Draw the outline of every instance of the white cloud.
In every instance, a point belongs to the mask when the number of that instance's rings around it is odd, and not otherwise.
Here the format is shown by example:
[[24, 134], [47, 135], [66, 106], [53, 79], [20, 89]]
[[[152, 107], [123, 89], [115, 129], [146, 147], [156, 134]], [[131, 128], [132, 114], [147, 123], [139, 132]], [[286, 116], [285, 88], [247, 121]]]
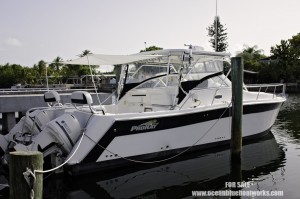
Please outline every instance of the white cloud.
[[4, 40], [3, 39], [3, 44], [7, 45], [8, 46], [12, 46], [17, 47], [22, 46], [22, 44], [19, 40], [15, 38], [10, 37], [8, 38]]

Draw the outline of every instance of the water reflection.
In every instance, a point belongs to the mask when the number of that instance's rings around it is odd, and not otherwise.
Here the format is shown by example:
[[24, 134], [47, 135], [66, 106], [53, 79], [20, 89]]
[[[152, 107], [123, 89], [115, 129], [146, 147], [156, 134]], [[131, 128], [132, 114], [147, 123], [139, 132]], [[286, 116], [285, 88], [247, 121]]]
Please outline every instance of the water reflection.
[[293, 140], [293, 142], [300, 142], [300, 95], [296, 95], [294, 94], [288, 96], [288, 100], [284, 103], [282, 108], [278, 116], [277, 121], [274, 126], [273, 128], [276, 132], [284, 137], [286, 137], [290, 138], [290, 141]]
[[[157, 165], [140, 165], [133, 168], [129, 168], [108, 173], [98, 173], [87, 176], [58, 178], [57, 176], [51, 176], [44, 181], [45, 189], [44, 194], [45, 198], [68, 198], [70, 199], [89, 198], [180, 198], [191, 197], [191, 190], [225, 190], [225, 182], [230, 181], [230, 149], [222, 149], [224, 150], [210, 151], [205, 153], [191, 154], [178, 159], [174, 162]], [[255, 181], [255, 179], [280, 169], [285, 161], [285, 154], [274, 138], [274, 136], [270, 133], [258, 142], [248, 143], [243, 146], [242, 173], [242, 181]]]

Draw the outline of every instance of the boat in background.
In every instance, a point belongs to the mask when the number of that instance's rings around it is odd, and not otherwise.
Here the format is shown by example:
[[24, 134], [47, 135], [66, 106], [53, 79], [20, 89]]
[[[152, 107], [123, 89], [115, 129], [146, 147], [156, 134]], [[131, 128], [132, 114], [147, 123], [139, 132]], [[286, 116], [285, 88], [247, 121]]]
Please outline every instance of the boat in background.
[[[231, 56], [227, 53], [203, 51], [191, 48], [192, 49], [176, 49], [152, 51], [133, 55], [103, 55], [91, 54], [75, 60], [64, 62], [64, 64], [95, 65], [114, 65], [121, 68], [121, 72], [115, 98], [115, 103], [103, 106], [99, 99], [99, 105], [94, 106], [90, 94], [84, 91], [75, 91], [71, 97], [71, 104], [59, 104], [60, 96], [54, 91], [45, 93], [45, 100], [52, 106], [31, 109], [7, 135], [0, 135], [0, 145], [3, 153], [14, 150], [37, 150], [43, 153], [46, 161], [54, 168], [67, 163], [67, 170], [73, 174], [81, 174], [106, 169], [116, 168], [138, 163], [147, 163], [164, 162], [182, 155], [187, 152], [229, 144], [231, 137], [231, 82], [223, 72], [223, 62]], [[257, 91], [248, 91], [246, 86], [243, 91], [243, 139], [252, 139], [267, 134], [274, 123], [280, 108], [285, 99], [284, 90], [277, 94], [276, 89], [285, 85], [269, 85], [273, 88], [272, 93]]]

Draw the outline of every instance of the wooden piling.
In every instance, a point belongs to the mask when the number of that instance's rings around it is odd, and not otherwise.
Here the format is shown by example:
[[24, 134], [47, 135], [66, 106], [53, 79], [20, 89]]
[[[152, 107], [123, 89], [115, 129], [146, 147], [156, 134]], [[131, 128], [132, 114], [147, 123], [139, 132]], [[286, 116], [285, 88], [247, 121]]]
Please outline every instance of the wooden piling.
[[243, 104], [243, 71], [244, 67], [242, 58], [240, 57], [232, 57], [231, 60], [232, 70], [231, 74], [232, 88], [232, 114], [231, 135], [231, 160], [234, 161], [240, 161], [241, 157], [242, 145], [242, 126]]
[[[23, 173], [27, 171], [27, 168], [31, 169], [31, 171], [36, 170], [43, 170], [43, 155], [41, 152], [33, 151], [18, 151], [14, 152], [11, 152], [9, 156], [10, 159], [9, 164], [9, 169], [10, 199], [20, 199], [18, 198], [30, 199], [31, 189], [24, 177]], [[42, 199], [43, 185], [43, 175], [38, 173], [35, 175], [36, 179], [33, 186], [34, 194], [34, 199]]]

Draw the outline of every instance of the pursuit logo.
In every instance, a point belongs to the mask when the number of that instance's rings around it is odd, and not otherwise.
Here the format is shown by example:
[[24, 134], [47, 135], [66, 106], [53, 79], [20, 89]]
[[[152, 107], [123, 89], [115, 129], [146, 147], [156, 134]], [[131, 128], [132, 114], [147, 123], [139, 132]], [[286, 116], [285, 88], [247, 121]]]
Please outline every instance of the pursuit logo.
[[155, 129], [158, 124], [159, 124], [156, 119], [152, 120], [151, 120], [145, 123], [141, 124], [137, 126], [132, 126], [131, 128], [131, 132], [134, 131], [148, 130]]

